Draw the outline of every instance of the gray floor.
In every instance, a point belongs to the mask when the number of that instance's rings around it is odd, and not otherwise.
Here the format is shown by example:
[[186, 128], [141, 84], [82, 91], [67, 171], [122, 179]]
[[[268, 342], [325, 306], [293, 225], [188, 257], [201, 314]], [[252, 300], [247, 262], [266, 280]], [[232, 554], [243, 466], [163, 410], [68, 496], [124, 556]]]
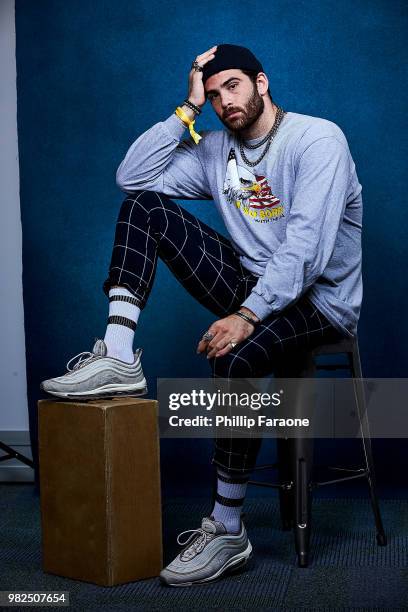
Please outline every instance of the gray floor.
[[[5, 485], [0, 485], [0, 514], [2, 541], [0, 552], [0, 590], [62, 590], [70, 592], [71, 609], [80, 611], [95, 610], [217, 610], [221, 611], [268, 610], [408, 610], [408, 523], [407, 502], [403, 500], [384, 500], [381, 505], [389, 542], [388, 546], [383, 548], [376, 545], [370, 506], [366, 499], [315, 499], [313, 506], [314, 532], [312, 542], [313, 558], [310, 568], [300, 570], [295, 564], [292, 534], [280, 530], [276, 498], [269, 496], [248, 498], [245, 506], [246, 523], [255, 554], [244, 572], [212, 584], [185, 589], [164, 588], [156, 578], [111, 588], [106, 588], [42, 573], [41, 562], [39, 502], [30, 485]], [[164, 500], [165, 556], [169, 561], [177, 552], [176, 535], [182, 530], [195, 527], [198, 520], [208, 509], [208, 500], [195, 499], [191, 502], [179, 498]]]

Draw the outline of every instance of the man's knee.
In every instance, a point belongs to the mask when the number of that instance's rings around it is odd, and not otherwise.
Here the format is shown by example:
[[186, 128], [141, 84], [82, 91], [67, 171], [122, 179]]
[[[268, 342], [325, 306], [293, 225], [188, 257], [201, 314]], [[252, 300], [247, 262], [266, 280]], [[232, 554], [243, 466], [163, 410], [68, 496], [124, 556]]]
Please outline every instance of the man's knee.
[[140, 204], [147, 207], [157, 206], [161, 207], [166, 201], [166, 203], [170, 200], [166, 196], [158, 192], [146, 190], [140, 190], [127, 195], [124, 201], [123, 200], [123, 205], [129, 205]]
[[151, 222], [156, 223], [160, 223], [165, 216], [165, 212], [172, 203], [166, 196], [153, 191], [141, 190], [128, 195], [122, 203], [119, 215], [119, 221], [130, 222], [136, 226], [140, 223], [142, 219], [147, 219]]

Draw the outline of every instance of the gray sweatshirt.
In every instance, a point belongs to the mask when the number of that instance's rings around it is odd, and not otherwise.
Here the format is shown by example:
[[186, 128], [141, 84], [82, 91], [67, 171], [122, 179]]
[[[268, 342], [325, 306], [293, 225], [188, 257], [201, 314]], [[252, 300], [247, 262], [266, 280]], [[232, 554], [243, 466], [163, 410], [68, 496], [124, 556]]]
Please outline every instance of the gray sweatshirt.
[[[323, 119], [287, 111], [269, 151], [262, 161], [254, 168], [247, 166], [240, 156], [239, 145], [235, 135], [227, 130], [201, 132], [202, 139], [197, 146], [191, 138], [181, 141], [186, 128], [175, 114], [151, 127], [132, 144], [117, 172], [117, 184], [126, 193], [142, 190], [158, 191], [172, 198], [213, 200], [223, 219], [234, 249], [245, 268], [260, 278], [243, 304], [262, 319], [273, 313], [278, 313], [296, 301], [303, 293], [308, 292], [308, 297], [337, 329], [349, 336], [356, 334], [362, 298], [361, 251], [362, 207], [361, 189], [345, 135], [335, 123]], [[258, 158], [263, 146], [254, 151], [246, 150], [248, 159]]]

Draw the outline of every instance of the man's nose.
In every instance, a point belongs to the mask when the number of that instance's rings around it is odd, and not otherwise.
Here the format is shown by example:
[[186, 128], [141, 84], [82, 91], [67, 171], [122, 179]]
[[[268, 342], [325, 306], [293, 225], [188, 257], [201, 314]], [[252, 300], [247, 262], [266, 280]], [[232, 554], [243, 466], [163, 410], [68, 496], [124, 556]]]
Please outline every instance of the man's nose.
[[221, 105], [223, 109], [224, 110], [228, 108], [230, 106], [232, 106], [232, 99], [230, 94], [228, 93], [230, 92], [220, 93], [221, 103]]

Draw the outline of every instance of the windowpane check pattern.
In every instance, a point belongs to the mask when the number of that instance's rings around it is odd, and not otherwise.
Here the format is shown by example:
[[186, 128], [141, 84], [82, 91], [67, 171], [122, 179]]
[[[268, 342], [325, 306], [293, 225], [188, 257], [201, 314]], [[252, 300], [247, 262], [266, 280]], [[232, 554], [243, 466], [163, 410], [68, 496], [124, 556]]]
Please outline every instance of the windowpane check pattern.
[[[186, 290], [218, 318], [226, 317], [238, 309], [257, 282], [257, 277], [243, 267], [230, 241], [166, 196], [155, 192], [141, 191], [128, 196], [121, 206], [117, 221], [109, 275], [103, 285], [103, 290], [108, 297], [110, 287], [114, 285], [124, 286], [134, 295], [141, 310], [146, 305], [154, 279], [159, 256]], [[342, 336], [308, 298], [306, 293], [296, 302], [277, 314], [271, 314], [261, 322], [247, 340], [239, 344], [226, 356], [209, 361], [214, 377], [231, 378], [263, 377], [273, 372], [277, 364], [281, 366], [283, 361], [290, 364], [296, 356], [319, 345], [338, 341]], [[231, 473], [252, 471], [261, 443], [261, 438], [252, 438], [249, 434], [243, 438], [216, 438], [213, 462]]]

